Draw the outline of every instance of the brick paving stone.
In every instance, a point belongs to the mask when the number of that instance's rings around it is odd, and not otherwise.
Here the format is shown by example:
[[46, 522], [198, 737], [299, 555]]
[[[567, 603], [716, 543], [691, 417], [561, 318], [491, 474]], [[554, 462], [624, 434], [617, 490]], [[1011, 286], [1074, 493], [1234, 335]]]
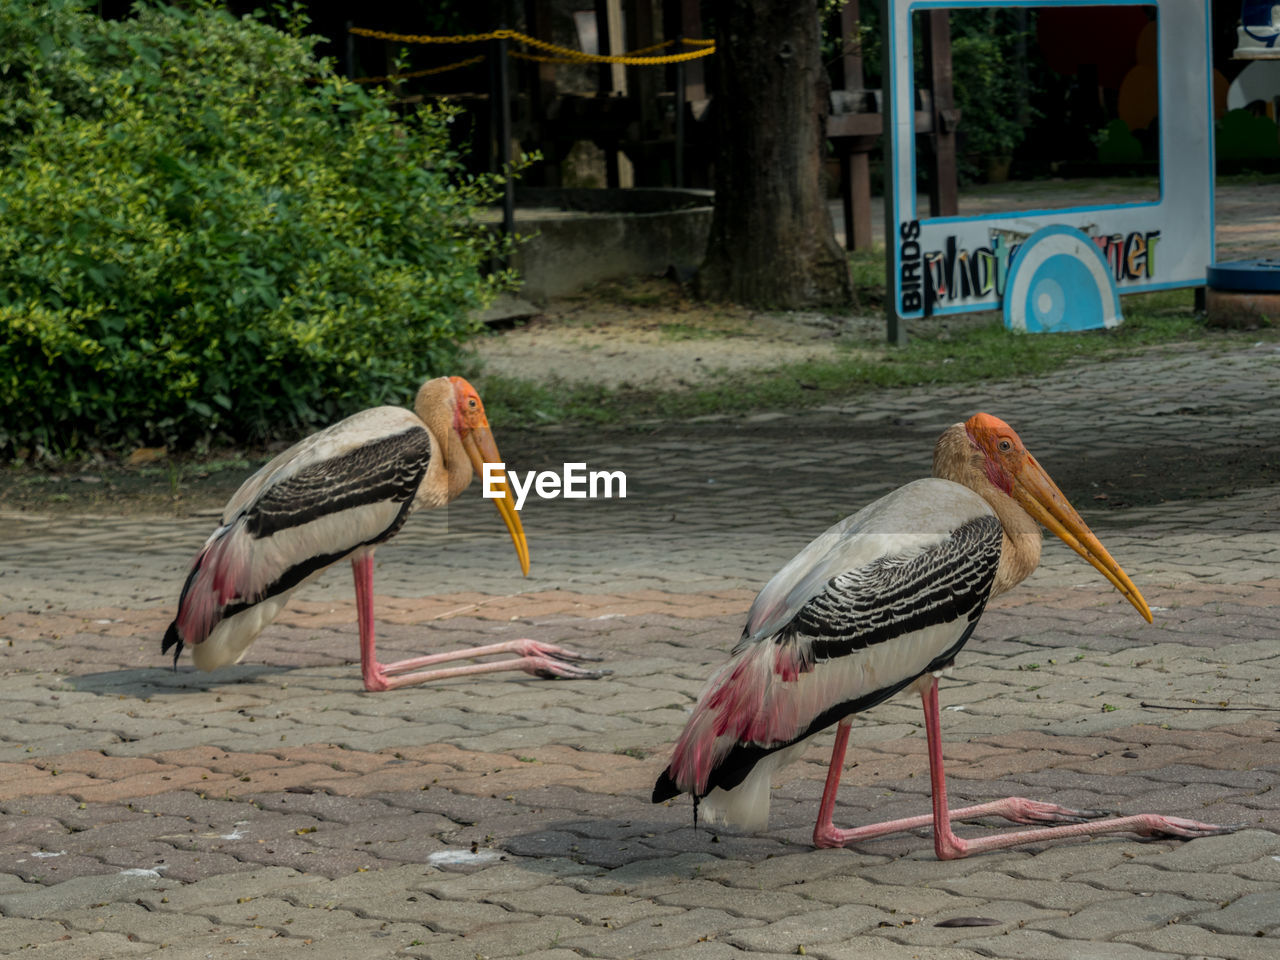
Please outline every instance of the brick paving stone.
[[118, 871], [96, 876], [76, 877], [51, 886], [29, 884], [26, 888], [0, 895], [0, 914], [37, 919], [55, 915], [61, 911], [83, 907], [98, 902], [108, 902], [145, 893], [155, 889], [163, 878], [153, 872], [126, 873]]
[[1230, 902], [1251, 893], [1264, 893], [1272, 888], [1271, 884], [1219, 871], [1162, 869], [1149, 864], [1126, 862], [1095, 871], [1076, 874], [1072, 879], [1108, 890], [1117, 890], [1132, 893], [1164, 892], [1190, 898], [1203, 899], [1221, 904]]
[[796, 954], [763, 953], [745, 950], [713, 938], [709, 938], [683, 947], [646, 951], [638, 955], [638, 960], [681, 960], [686, 957], [696, 960], [759, 960], [779, 960]]
[[1277, 945], [1273, 937], [1243, 937], [1217, 933], [1189, 924], [1180, 923], [1144, 933], [1122, 934], [1115, 940], [1134, 944], [1148, 950], [1163, 951], [1193, 958], [1222, 958], [1226, 960], [1274, 960]]
[[704, 938], [713, 937], [726, 941], [730, 932], [740, 936], [747, 929], [761, 926], [760, 921], [731, 915], [722, 911], [705, 908], [697, 908], [668, 916], [642, 919], [612, 930], [600, 928], [580, 928], [575, 935], [565, 938], [564, 945], [592, 956], [621, 959], [642, 953], [667, 949], [686, 948]]
[[1175, 960], [1185, 955], [1180, 952], [1172, 953], [1156, 952], [1146, 947], [1112, 941], [1090, 942], [1077, 939], [1065, 940], [1036, 930], [1009, 930], [1004, 936], [966, 940], [965, 945], [983, 956], [1003, 958], [1003, 960]]
[[1273, 855], [1264, 855], [1255, 859], [1227, 868], [1220, 868], [1220, 872], [1229, 872], [1234, 875], [1249, 879], [1280, 885], [1280, 859]]
[[[525, 521], [535, 550], [535, 575], [524, 581], [477, 497], [440, 517], [420, 516], [379, 553], [377, 612], [384, 656], [401, 656], [527, 634], [606, 653], [614, 676], [594, 683], [547, 683], [519, 674], [371, 695], [360, 690], [351, 584], [341, 569], [306, 587], [238, 667], [211, 674], [169, 670], [157, 650], [182, 573], [210, 518], [31, 518], [0, 516], [0, 671], [0, 899], [61, 894], [77, 926], [38, 944], [56, 957], [151, 955], [179, 920], [211, 925], [165, 947], [163, 956], [431, 956], [761, 957], [732, 939], [747, 917], [782, 930], [821, 913], [877, 911], [885, 924], [805, 953], [862, 960], [1065, 960], [1267, 956], [1276, 932], [1246, 929], [1270, 913], [1280, 883], [1275, 716], [1280, 598], [1280, 497], [1274, 472], [1237, 478], [1210, 496], [1194, 488], [1127, 507], [1089, 499], [1106, 455], [1158, 477], [1180, 475], [1169, 451], [1209, 434], [1233, 457], [1280, 436], [1280, 352], [1267, 345], [1217, 352], [1172, 350], [1015, 383], [872, 394], [824, 411], [822, 443], [810, 416], [666, 425], [656, 434], [607, 435], [604, 448], [630, 473], [637, 495], [625, 502], [535, 504]], [[1041, 566], [1025, 585], [995, 601], [943, 687], [945, 749], [955, 800], [1017, 794], [1061, 802], [1239, 819], [1264, 828], [1186, 843], [1122, 838], [1048, 844], [939, 864], [925, 829], [840, 850], [813, 850], [809, 842], [831, 737], [824, 733], [776, 789], [770, 828], [755, 835], [692, 829], [688, 799], [653, 808], [646, 795], [708, 674], [734, 644], [755, 591], [811, 534], [909, 477], [924, 474], [937, 429], [979, 408], [1020, 411], [1019, 429], [1157, 608], [1149, 627], [1063, 546], [1048, 540]], [[836, 815], [842, 824], [928, 811], [928, 782], [918, 700], [899, 698], [860, 717]], [[786, 515], [742, 517], [743, 484], [707, 481], [752, 471], [759, 448], [786, 443], [795, 461], [750, 481], [755, 501], [787, 503]], [[1134, 927], [1120, 906], [1191, 903], [1178, 924]], [[110, 894], [124, 868], [156, 870], [139, 889]], [[936, 927], [955, 915], [994, 916], [1003, 927]], [[92, 927], [95, 914], [115, 916], [139, 941]], [[447, 569], [426, 560], [443, 542], [460, 559]], [[429, 906], [443, 914], [447, 930], [419, 922]], [[537, 443], [569, 442], [572, 432], [547, 431]], [[848, 433], [848, 445], [828, 443], [832, 422]], [[293, 936], [309, 921], [322, 938]], [[876, 457], [847, 455], [873, 444]]]
[[752, 951], [787, 953], [799, 952], [799, 947], [843, 942], [882, 924], [896, 923], [896, 916], [878, 908], [855, 904], [818, 910], [784, 918], [760, 927], [738, 930], [723, 938], [736, 945]]
[[[976, 911], [969, 909], [941, 911], [913, 924], [892, 924], [869, 931], [868, 936], [883, 938], [920, 949], [927, 958], [934, 948], [953, 945], [970, 948], [970, 941], [989, 938], [1061, 915], [1025, 904], [1009, 901], [989, 901]], [[975, 918], [998, 921], [995, 925], [968, 926], [939, 926], [939, 922], [961, 918]]]
[[646, 897], [655, 897], [675, 889], [678, 883], [701, 876], [716, 878], [717, 872], [739, 872], [747, 866], [743, 861], [726, 860], [707, 853], [693, 853], [687, 852], [661, 858], [655, 857], [636, 861], [605, 871], [593, 870], [587, 875], [567, 880], [568, 884], [583, 892], [608, 895], [625, 894]]
[[90, 957], [106, 960], [111, 958], [144, 956], [155, 949], [154, 944], [131, 941], [124, 935], [113, 933], [76, 933], [63, 934], [50, 942], [37, 944], [42, 954], [60, 960], [83, 960]]
[[[859, 936], [843, 944], [826, 944], [806, 950], [806, 955], [822, 960], [984, 960], [991, 957], [1004, 958], [1012, 955], [996, 951], [980, 953], [962, 947], [940, 946], [929, 947], [926, 953], [920, 947], [895, 943], [881, 937], [869, 936]], [[1141, 960], [1166, 960], [1152, 957]]]
[[995, 899], [1019, 901], [1048, 910], [1075, 912], [1090, 904], [1114, 898], [1115, 894], [1111, 891], [1099, 889], [1086, 883], [1060, 880], [1044, 881], [1016, 878], [997, 872], [981, 872], [938, 882], [934, 885], [964, 897], [991, 900]]
[[1163, 893], [1154, 893], [1147, 895], [1114, 895], [1105, 900], [1088, 905], [1067, 917], [1030, 923], [1029, 927], [1070, 939], [1096, 940], [1109, 939], [1137, 931], [1155, 930], [1191, 917], [1203, 911], [1208, 905], [1204, 900], [1191, 899]]
[[63, 936], [67, 935], [66, 927], [56, 921], [10, 918], [6, 918], [4, 929], [4, 939], [7, 949], [25, 949], [29, 946], [44, 945], [57, 941]]
[[784, 889], [752, 890], [698, 878], [678, 882], [670, 891], [656, 896], [656, 902], [688, 908], [706, 907], [770, 922], [774, 922], [793, 915], [799, 915], [822, 909], [828, 904], [797, 885], [795, 893]]
[[487, 894], [487, 900], [516, 913], [568, 916], [587, 926], [599, 926], [612, 929], [642, 920], [682, 914], [682, 907], [711, 905], [705, 904], [667, 904], [647, 898], [618, 895], [587, 894], [567, 886], [551, 884], [536, 889]]
[[38, 858], [31, 856], [32, 850], [20, 848], [10, 848], [3, 854], [3, 868], [29, 882], [50, 885], [74, 878], [98, 876], [111, 869], [99, 858], [85, 855], [65, 854], [61, 851], [45, 851], [58, 854], [53, 858]]
[[[1013, 872], [1021, 868], [1023, 862], [1032, 859], [1025, 851], [1002, 851], [968, 859], [938, 862], [931, 848], [927, 850], [917, 846], [911, 854], [890, 860], [884, 857], [874, 862], [874, 874], [877, 882], [907, 887], [922, 886], [975, 872], [995, 870]], [[867, 872], [855, 861], [852, 868], [861, 874]]]
[[292, 896], [305, 897], [307, 890], [316, 888], [325, 882], [322, 877], [305, 875], [296, 870], [280, 867], [263, 867], [234, 873], [222, 873], [191, 883], [162, 883], [150, 892], [139, 895], [138, 899], [151, 910], [167, 910], [186, 914], [200, 912], [214, 906], [234, 903], [240, 899], [282, 894], [286, 890]]
[[829, 906], [860, 905], [877, 907], [887, 913], [903, 917], [925, 916], [954, 907], [976, 906], [982, 901], [974, 899], [967, 900], [945, 889], [939, 884], [904, 887], [877, 883], [842, 872], [825, 878], [775, 889], [778, 895], [791, 893], [812, 899], [814, 907]]
[[180, 943], [210, 931], [211, 919], [200, 915], [156, 914], [134, 903], [117, 901], [83, 908], [59, 911], [49, 918], [58, 920], [66, 929], [88, 932], [110, 932], [122, 934], [132, 942], [145, 941], [156, 945]]
[[[492, 958], [537, 955], [545, 951], [553, 956], [560, 952], [563, 944], [582, 931], [582, 926], [570, 918], [554, 916], [479, 927], [465, 936], [423, 938], [428, 941], [420, 946], [403, 947], [403, 954], [439, 960], [474, 960], [478, 957]], [[576, 956], [583, 955], [575, 951], [570, 951]]]
[[1273, 889], [1245, 895], [1220, 909], [1213, 909], [1192, 918], [1191, 922], [1216, 932], [1234, 935], [1259, 937], [1276, 934], [1280, 923], [1280, 890]]
[[1280, 837], [1274, 833], [1258, 830], [1242, 830], [1230, 835], [1204, 838], [1184, 844], [1176, 845], [1157, 855], [1159, 860], [1149, 857], [1138, 858], [1140, 863], [1150, 863], [1164, 869], [1185, 869], [1209, 871], [1224, 869], [1232, 869], [1265, 856], [1274, 856], [1280, 853]]

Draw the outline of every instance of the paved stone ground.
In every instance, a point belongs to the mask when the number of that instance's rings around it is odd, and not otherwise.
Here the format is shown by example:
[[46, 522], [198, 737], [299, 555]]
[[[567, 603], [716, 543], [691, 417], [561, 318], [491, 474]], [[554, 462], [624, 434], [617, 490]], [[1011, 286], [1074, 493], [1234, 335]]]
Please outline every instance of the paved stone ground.
[[[1053, 209], [1091, 203], [1153, 202], [1160, 196], [1156, 179], [1126, 179], [1105, 180], [1049, 180], [961, 187], [958, 210], [965, 216], [1024, 209]], [[1218, 261], [1275, 257], [1277, 253], [1277, 223], [1280, 219], [1280, 192], [1271, 184], [1258, 184], [1223, 178], [1215, 184], [1215, 253]], [[873, 241], [883, 244], [883, 197], [874, 197], [871, 206]], [[834, 228], [842, 245], [845, 235], [841, 201], [834, 200], [828, 205]], [[918, 197], [920, 216], [928, 216], [928, 197]]]
[[[0, 950], [68, 958], [390, 957], [721, 958], [805, 955], [833, 960], [1163, 960], [1170, 957], [1260, 960], [1280, 955], [1280, 652], [1280, 349], [1264, 346], [1226, 351], [1172, 351], [1021, 382], [876, 394], [852, 406], [589, 435], [565, 430], [498, 438], [512, 466], [543, 469], [573, 460], [628, 472], [627, 500], [530, 502], [524, 513], [535, 567], [521, 580], [505, 531], [476, 488], [442, 516], [419, 515], [378, 557], [380, 647], [386, 658], [526, 634], [604, 653], [614, 674], [600, 681], [547, 682], [516, 674], [371, 696], [360, 689], [350, 578], [339, 568], [304, 590], [237, 667], [210, 674], [167, 669], [158, 647], [188, 561], [211, 527], [211, 519], [0, 516]], [[829, 734], [780, 779], [768, 831], [747, 836], [693, 829], [688, 798], [654, 807], [647, 793], [705, 678], [734, 642], [753, 593], [793, 551], [838, 517], [926, 471], [940, 429], [980, 408], [1008, 418], [1150, 599], [1158, 620], [1150, 627], [1094, 572], [1054, 539], [1037, 574], [990, 609], [942, 691], [953, 802], [1016, 794], [1126, 812], [1157, 811], [1243, 826], [1235, 835], [1182, 842], [1118, 838], [1065, 842], [940, 864], [925, 830], [833, 852], [810, 847]], [[919, 704], [903, 698], [869, 711], [856, 726], [836, 820], [850, 825], [929, 809]]]

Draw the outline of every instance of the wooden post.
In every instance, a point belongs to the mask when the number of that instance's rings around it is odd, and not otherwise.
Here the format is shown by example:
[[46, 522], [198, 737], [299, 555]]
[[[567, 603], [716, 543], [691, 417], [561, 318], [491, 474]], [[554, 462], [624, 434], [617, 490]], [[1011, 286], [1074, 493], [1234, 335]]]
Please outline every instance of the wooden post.
[[[610, 22], [617, 0], [596, 0], [595, 7], [597, 30], [597, 54], [604, 56], [610, 55], [615, 51], [612, 45], [613, 33]], [[619, 188], [622, 184], [618, 151], [616, 141], [601, 144], [605, 153], [606, 186], [611, 189]], [[614, 93], [614, 64], [603, 63], [598, 66], [598, 95], [608, 97]]]
[[842, 42], [841, 52], [842, 84], [844, 90], [859, 90], [863, 88], [863, 67], [860, 37], [860, 14], [858, 0], [849, 0], [842, 9], [840, 17]]
[[[543, 186], [560, 187], [560, 164], [561, 156], [558, 143], [550, 138], [547, 123], [549, 109], [557, 94], [557, 64], [539, 61], [531, 63], [516, 76], [523, 75], [528, 92], [533, 142], [541, 144], [543, 162], [526, 177], [539, 176]], [[527, 32], [534, 37], [547, 41], [552, 41], [552, 0], [525, 0], [525, 17]]]
[[[664, 128], [663, 120], [660, 114], [658, 92], [663, 86], [665, 70], [649, 67], [627, 68], [626, 91], [634, 99], [639, 117], [638, 122], [630, 128], [624, 138], [630, 148], [627, 154], [632, 170], [632, 185], [652, 187], [664, 186], [657, 143]], [[661, 38], [660, 21], [655, 18], [652, 1], [631, 4], [626, 16], [626, 51], [648, 47]]]
[[949, 27], [949, 12], [942, 8], [927, 11], [927, 23], [923, 39], [923, 52], [929, 75], [927, 83], [931, 91], [932, 131], [930, 135], [933, 157], [933, 173], [930, 184], [930, 216], [952, 216], [958, 214], [957, 167], [955, 133], [958, 117], [955, 106]]
[[[674, 185], [678, 190], [684, 187], [684, 147], [685, 131], [686, 75], [684, 62], [677, 62], [675, 66], [675, 86], [674, 97], [675, 103], [674, 126], [675, 148], [673, 177]], [[675, 52], [684, 52], [683, 34], [676, 36]]]
[[[503, 219], [503, 233], [509, 239], [514, 238], [514, 180], [505, 174], [510, 169], [512, 132], [510, 108], [510, 85], [508, 43], [507, 39], [495, 39], [490, 41], [490, 106], [491, 130], [490, 170], [504, 174]], [[502, 269], [507, 265], [504, 258], [495, 257], [490, 267], [495, 270]]]
[[[873, 243], [871, 223], [871, 194], [869, 157], [875, 143], [875, 136], [838, 137], [835, 142], [839, 151], [842, 207], [845, 230], [845, 246], [847, 250], [868, 249]], [[841, 84], [844, 91], [863, 91], [863, 63], [860, 39], [860, 12], [858, 0], [848, 0], [839, 14], [842, 40], [840, 63]]]
[[[882, 125], [883, 136], [884, 198], [885, 259], [886, 296], [884, 302], [887, 340], [891, 344], [904, 347], [907, 342], [907, 330], [905, 321], [899, 316], [897, 299], [895, 295], [895, 255], [898, 245], [898, 230], [897, 211], [894, 206], [894, 192], [895, 158], [893, 146], [892, 125], [893, 106], [897, 92], [894, 76], [895, 71], [887, 66], [883, 74]], [[891, 14], [889, 0], [879, 0], [878, 11], [886, 31]]]

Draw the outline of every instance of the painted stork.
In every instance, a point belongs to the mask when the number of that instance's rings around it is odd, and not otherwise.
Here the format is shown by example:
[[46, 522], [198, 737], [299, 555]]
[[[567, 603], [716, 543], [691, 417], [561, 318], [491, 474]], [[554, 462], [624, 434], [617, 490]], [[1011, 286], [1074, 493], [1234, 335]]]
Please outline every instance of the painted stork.
[[[784, 566], [758, 594], [730, 660], [712, 676], [653, 791], [655, 804], [689, 791], [710, 821], [761, 830], [767, 822], [772, 775], [801, 754], [808, 739], [832, 724], [839, 725], [814, 833], [817, 847], [839, 846], [933, 824], [937, 857], [945, 860], [1024, 843], [1101, 833], [1123, 832], [1191, 838], [1227, 832], [1232, 829], [1151, 813], [1097, 821], [1103, 814], [1014, 797], [955, 810], [948, 809], [943, 767], [937, 679], [970, 637], [988, 601], [1026, 578], [1040, 560], [1042, 523], [1103, 574], [1149, 622], [1153, 618], [1145, 600], [1010, 427], [993, 416], [981, 413], [944, 431], [934, 452], [934, 477], [907, 484], [827, 530]], [[925, 707], [933, 813], [850, 829], [837, 829], [832, 818], [852, 717], [904, 690], [919, 691]], [[1061, 824], [967, 841], [954, 836], [950, 821], [997, 815], [1018, 824]]]
[[[366, 690], [381, 691], [443, 678], [514, 669], [545, 677], [588, 678], [602, 675], [577, 664], [595, 658], [549, 644], [523, 639], [381, 664], [376, 660], [373, 613], [373, 557], [376, 547], [396, 534], [414, 510], [442, 506], [459, 496], [485, 464], [502, 462], [477, 391], [461, 376], [426, 381], [417, 393], [413, 412], [393, 405], [364, 410], [297, 443], [250, 476], [226, 505], [221, 522], [194, 560], [181, 594], [178, 611], [162, 642], [162, 654], [172, 647], [175, 667], [184, 645], [191, 645], [194, 665], [206, 671], [239, 661], [258, 634], [280, 612], [295, 589], [337, 561], [350, 557], [354, 573], [363, 679]], [[511, 535], [523, 573], [528, 574], [529, 558], [524, 532], [503, 477], [503, 496], [493, 500]], [[505, 653], [518, 655], [495, 661], [426, 670], [438, 664]]]

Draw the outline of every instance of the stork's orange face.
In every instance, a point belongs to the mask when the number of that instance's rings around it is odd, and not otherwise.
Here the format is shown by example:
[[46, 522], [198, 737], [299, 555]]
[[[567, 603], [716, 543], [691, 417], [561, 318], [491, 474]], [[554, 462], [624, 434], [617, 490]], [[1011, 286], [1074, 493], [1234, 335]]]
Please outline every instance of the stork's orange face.
[[489, 426], [482, 402], [476, 390], [465, 378], [454, 376], [449, 378], [454, 392], [454, 428], [464, 439], [471, 431]]
[[966, 422], [965, 428], [971, 442], [983, 455], [983, 468], [991, 483], [1009, 495], [1013, 495], [1014, 479], [1024, 467], [1028, 459], [1034, 460], [1014, 430], [1003, 421], [989, 414], [977, 413]]
[[[483, 476], [485, 463], [498, 464], [503, 463], [490, 428], [481, 399], [473, 386], [464, 377], [450, 377], [454, 400], [454, 427], [471, 462], [475, 475]], [[511, 535], [523, 573], [527, 575], [529, 570], [529, 552], [521, 522], [502, 472], [498, 470], [501, 480], [493, 486], [504, 494], [493, 501]]]
[[1032, 517], [1057, 536], [1104, 575], [1149, 622], [1153, 619], [1150, 609], [1137, 587], [1106, 550], [1051, 478], [1022, 443], [1015, 431], [1000, 419], [985, 413], [977, 413], [964, 424], [973, 448], [980, 454], [982, 468], [991, 483], [1012, 498]]

